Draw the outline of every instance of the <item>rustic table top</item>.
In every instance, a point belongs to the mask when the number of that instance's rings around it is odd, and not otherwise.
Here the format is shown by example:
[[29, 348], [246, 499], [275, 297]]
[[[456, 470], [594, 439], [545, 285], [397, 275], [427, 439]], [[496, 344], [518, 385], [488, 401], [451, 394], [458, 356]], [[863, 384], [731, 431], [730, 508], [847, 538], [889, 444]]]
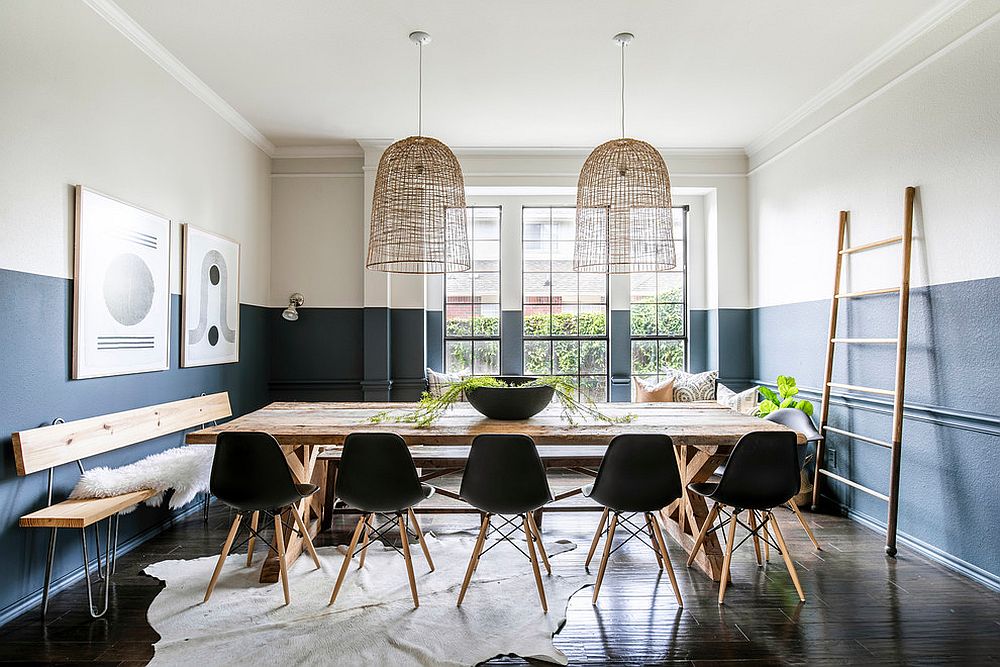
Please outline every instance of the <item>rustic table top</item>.
[[[395, 432], [410, 445], [469, 445], [477, 435], [487, 433], [516, 433], [531, 436], [538, 445], [606, 445], [614, 436], [625, 433], [665, 433], [672, 438], [676, 446], [692, 446], [711, 451], [732, 447], [746, 433], [754, 431], [784, 431], [785, 427], [768, 421], [739, 414], [713, 401], [688, 403], [598, 404], [598, 409], [608, 416], [636, 415], [636, 419], [630, 423], [614, 424], [592, 419], [575, 418], [572, 424], [561, 417], [561, 408], [553, 405], [527, 421], [502, 421], [489, 419], [479, 414], [467, 403], [456, 404], [431, 426], [423, 428], [404, 423], [371, 424], [369, 419], [379, 411], [389, 410], [391, 414], [402, 414], [416, 407], [414, 403], [304, 402], [277, 402], [223, 424], [190, 433], [185, 440], [191, 444], [212, 444], [219, 433], [230, 431], [262, 431], [272, 434], [282, 446], [341, 445], [348, 434], [355, 432]], [[805, 437], [799, 434], [800, 445], [805, 442]]]

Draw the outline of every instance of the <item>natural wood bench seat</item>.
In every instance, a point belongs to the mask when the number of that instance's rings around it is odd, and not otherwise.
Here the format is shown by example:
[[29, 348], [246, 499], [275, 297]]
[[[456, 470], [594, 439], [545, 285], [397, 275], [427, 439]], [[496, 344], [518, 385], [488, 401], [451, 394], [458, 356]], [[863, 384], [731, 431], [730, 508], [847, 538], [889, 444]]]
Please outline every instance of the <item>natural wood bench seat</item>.
[[69, 499], [21, 517], [18, 524], [22, 527], [84, 528], [144, 501], [156, 494], [155, 490], [142, 490], [111, 497], [91, 499]]
[[[104, 498], [66, 500], [52, 504], [54, 467], [77, 461], [83, 473], [82, 459], [116, 450], [230, 417], [231, 411], [228, 394], [222, 392], [67, 422], [58, 419], [51, 425], [12, 433], [12, 441], [17, 472], [22, 476], [45, 470], [49, 472], [48, 491], [48, 506], [19, 518], [19, 526], [27, 528], [50, 528], [50, 534], [42, 601], [42, 619], [46, 614], [58, 529], [81, 529], [83, 566], [91, 615], [96, 618], [104, 615], [108, 609], [110, 585], [118, 542], [118, 519], [120, 512], [153, 497], [158, 491], [146, 489]], [[103, 609], [95, 610], [92, 596], [87, 530], [92, 525], [97, 548], [97, 565], [99, 574], [102, 566], [101, 547], [97, 523], [107, 519], [107, 536], [105, 541]]]

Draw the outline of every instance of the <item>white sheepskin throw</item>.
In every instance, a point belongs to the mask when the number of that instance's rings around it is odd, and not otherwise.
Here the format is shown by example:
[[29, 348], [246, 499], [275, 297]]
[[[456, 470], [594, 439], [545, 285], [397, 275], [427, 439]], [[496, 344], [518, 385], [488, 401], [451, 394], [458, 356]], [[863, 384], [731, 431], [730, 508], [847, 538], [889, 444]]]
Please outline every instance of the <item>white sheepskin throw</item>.
[[[153, 489], [158, 492], [144, 503], [151, 506], [162, 504], [165, 492], [170, 489], [174, 490], [168, 506], [173, 509], [186, 505], [199, 494], [209, 490], [210, 476], [215, 447], [199, 445], [176, 447], [150, 456], [131, 464], [115, 468], [99, 467], [85, 471], [71, 493], [69, 498], [103, 498], [145, 489]], [[132, 510], [134, 506], [121, 512], [126, 513]]]

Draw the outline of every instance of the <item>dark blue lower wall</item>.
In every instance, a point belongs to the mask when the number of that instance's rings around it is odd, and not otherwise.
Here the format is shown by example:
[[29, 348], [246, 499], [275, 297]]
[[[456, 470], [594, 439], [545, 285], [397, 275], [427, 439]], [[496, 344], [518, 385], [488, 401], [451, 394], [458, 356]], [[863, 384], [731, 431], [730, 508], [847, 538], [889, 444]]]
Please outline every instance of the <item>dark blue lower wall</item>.
[[[899, 531], [914, 543], [973, 576], [1000, 587], [1000, 437], [1000, 399], [996, 390], [1000, 361], [1000, 277], [918, 288], [911, 291], [899, 521]], [[753, 372], [758, 380], [773, 382], [778, 374], [794, 375], [818, 408], [823, 375], [830, 302], [826, 300], [760, 308], [752, 311], [751, 327], [754, 344]], [[828, 439], [827, 467], [880, 491], [887, 490], [889, 451], [834, 435]], [[891, 346], [855, 345], [837, 349], [833, 381], [892, 389], [895, 347]], [[881, 439], [889, 440], [892, 403], [879, 397], [833, 394], [830, 425]], [[895, 296], [877, 296], [843, 303], [838, 335], [848, 337], [895, 337], [898, 300]], [[833, 481], [824, 482], [824, 495], [861, 518], [885, 524], [886, 503]]]
[[[0, 473], [0, 551], [3, 555], [3, 575], [0, 579], [0, 624], [31, 601], [41, 589], [49, 531], [17, 527], [19, 517], [45, 505], [47, 475], [42, 472], [19, 478], [16, 473], [10, 436], [13, 431], [33, 428], [61, 417], [69, 420], [228, 390], [235, 415], [249, 411], [266, 404], [269, 351], [267, 329], [268, 309], [241, 304], [240, 363], [179, 369], [180, 296], [171, 297], [171, 370], [106, 378], [70, 380], [72, 331], [72, 281], [0, 269], [0, 373], [3, 394], [0, 403], [0, 445], [3, 451]], [[182, 443], [181, 433], [86, 460], [85, 466], [120, 465]], [[167, 509], [142, 507], [121, 519], [120, 540], [124, 543], [169, 521], [171, 514]], [[70, 575], [81, 564], [80, 541], [75, 531], [61, 531], [53, 577]], [[64, 499], [79, 477], [75, 464], [56, 469], [54, 498]]]

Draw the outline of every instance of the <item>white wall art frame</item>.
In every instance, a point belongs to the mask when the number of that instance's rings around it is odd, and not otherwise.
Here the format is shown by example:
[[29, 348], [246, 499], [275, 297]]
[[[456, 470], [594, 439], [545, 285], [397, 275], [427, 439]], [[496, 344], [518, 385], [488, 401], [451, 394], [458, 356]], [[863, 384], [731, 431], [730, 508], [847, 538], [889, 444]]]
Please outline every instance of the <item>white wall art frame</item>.
[[239, 362], [239, 294], [240, 244], [232, 240], [200, 229], [185, 223], [183, 231], [182, 328], [181, 367], [190, 367]]
[[169, 367], [170, 278], [170, 221], [166, 218], [82, 186], [76, 187], [74, 285], [73, 379], [80, 379], [165, 370]]

